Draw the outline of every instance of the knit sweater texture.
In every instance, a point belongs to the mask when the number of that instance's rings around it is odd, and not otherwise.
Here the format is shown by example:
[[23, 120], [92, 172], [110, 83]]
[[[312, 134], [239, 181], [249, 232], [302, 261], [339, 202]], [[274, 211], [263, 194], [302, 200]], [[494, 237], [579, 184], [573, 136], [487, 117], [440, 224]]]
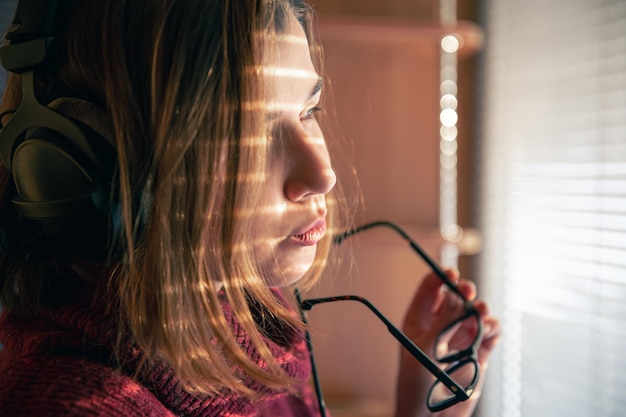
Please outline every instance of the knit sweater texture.
[[[54, 417], [65, 416], [88, 417], [172, 417], [176, 416], [203, 417], [229, 416], [234, 417], [310, 417], [318, 415], [314, 393], [308, 383], [310, 368], [305, 340], [296, 334], [289, 346], [278, 344], [267, 338], [266, 343], [286, 372], [300, 382], [295, 393], [265, 387], [250, 379], [245, 380], [248, 386], [262, 394], [260, 399], [253, 401], [235, 392], [227, 391], [218, 396], [197, 396], [185, 391], [167, 363], [157, 363], [142, 377], [135, 379], [130, 377], [129, 372], [109, 363], [110, 353], [114, 338], [113, 328], [105, 315], [95, 312], [93, 305], [79, 305], [41, 312], [35, 316], [24, 316], [5, 311], [0, 317], [0, 342], [4, 346], [0, 353], [0, 417]], [[239, 325], [228, 303], [224, 302], [223, 309], [240, 343], [253, 360], [261, 366], [258, 353]]]

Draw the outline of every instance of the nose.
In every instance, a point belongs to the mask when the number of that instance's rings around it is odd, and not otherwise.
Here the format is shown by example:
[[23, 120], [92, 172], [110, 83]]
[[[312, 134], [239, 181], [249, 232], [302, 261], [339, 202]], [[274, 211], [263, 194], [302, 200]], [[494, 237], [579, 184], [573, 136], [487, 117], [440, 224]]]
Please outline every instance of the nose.
[[288, 129], [287, 145], [287, 151], [284, 156], [287, 169], [287, 175], [285, 180], [284, 189], [285, 196], [292, 201], [300, 201], [314, 195], [323, 195], [329, 192], [336, 184], [336, 175], [331, 165], [330, 158], [324, 137], [319, 128], [310, 133], [301, 126], [292, 126]]

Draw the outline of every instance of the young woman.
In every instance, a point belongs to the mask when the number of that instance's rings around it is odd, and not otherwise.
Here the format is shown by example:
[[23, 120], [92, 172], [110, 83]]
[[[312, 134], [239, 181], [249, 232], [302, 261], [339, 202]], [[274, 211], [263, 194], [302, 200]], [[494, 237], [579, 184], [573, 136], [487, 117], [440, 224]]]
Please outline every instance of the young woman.
[[[20, 104], [28, 95], [30, 81], [37, 100], [102, 138], [94, 153], [106, 163], [109, 153], [112, 165], [88, 174], [72, 165], [65, 172], [54, 165], [59, 152], [48, 153], [49, 144], [74, 151], [77, 143], [56, 137], [31, 143], [42, 153], [28, 153], [29, 146], [0, 144], [4, 166], [0, 171], [2, 251], [0, 262], [0, 300], [3, 310], [0, 322], [0, 416], [316, 416], [319, 411], [309, 380], [311, 370], [300, 316], [288, 295], [292, 284], [307, 285], [318, 277], [328, 256], [332, 233], [340, 228], [341, 200], [334, 188], [336, 180], [326, 143], [316, 120], [322, 88], [316, 45], [311, 36], [311, 10], [299, 0], [106, 0], [91, 2], [61, 1], [56, 24], [60, 30], [44, 65], [37, 66], [33, 77], [11, 73], [1, 106], [4, 130], [20, 117]], [[424, 350], [432, 349], [437, 335], [463, 308], [433, 274], [423, 281], [408, 312], [404, 330]], [[434, 377], [404, 353], [398, 386], [398, 416], [428, 415], [425, 397]], [[82, 199], [66, 193], [70, 183], [82, 190], [81, 174], [86, 176], [89, 201], [96, 201], [87, 213], [51, 215], [42, 219], [28, 214], [37, 207]], [[483, 302], [474, 303], [486, 330], [477, 355], [481, 366], [485, 365], [500, 330]], [[441, 415], [470, 416], [479, 394], [445, 411]], [[457, 287], [470, 300], [476, 294], [470, 283], [460, 280]], [[53, 202], [36, 200], [40, 193]], [[76, 165], [90, 158], [76, 156]], [[19, 152], [44, 158], [20, 157]]]

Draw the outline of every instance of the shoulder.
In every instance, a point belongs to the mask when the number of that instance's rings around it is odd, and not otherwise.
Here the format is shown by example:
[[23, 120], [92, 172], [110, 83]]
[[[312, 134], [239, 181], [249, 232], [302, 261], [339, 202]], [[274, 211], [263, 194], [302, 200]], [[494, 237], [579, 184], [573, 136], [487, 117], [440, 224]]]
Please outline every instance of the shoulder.
[[105, 365], [74, 356], [38, 356], [10, 358], [4, 352], [0, 352], [0, 372], [3, 376], [0, 380], [0, 417], [10, 416], [15, 417], [49, 417], [64, 416], [87, 417], [105, 416], [110, 417], [136, 417], [173, 416], [152, 394], [148, 389], [129, 377]]

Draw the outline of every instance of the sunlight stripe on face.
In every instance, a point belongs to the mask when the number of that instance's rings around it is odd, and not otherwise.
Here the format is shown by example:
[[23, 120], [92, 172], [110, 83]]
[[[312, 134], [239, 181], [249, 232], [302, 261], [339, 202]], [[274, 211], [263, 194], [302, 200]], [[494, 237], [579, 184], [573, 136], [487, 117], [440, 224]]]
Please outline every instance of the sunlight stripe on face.
[[301, 109], [301, 105], [289, 102], [271, 101], [267, 101], [263, 103], [263, 108], [269, 113], [275, 113], [288, 112], [286, 113], [295, 112], [299, 112]]
[[235, 217], [243, 219], [257, 217], [264, 215], [271, 214], [269, 215], [282, 214], [288, 212], [287, 204], [283, 203], [279, 204], [259, 206], [252, 208], [240, 208], [235, 211]]
[[322, 136], [309, 136], [307, 139], [308, 142], [314, 145], [326, 148], [326, 142], [324, 137]]
[[280, 43], [286, 43], [309, 46], [308, 39], [307, 41], [306, 37], [284, 33], [276, 34], [272, 33], [261, 35], [266, 39], [272, 41], [277, 41]]
[[262, 66], [261, 73], [267, 76], [272, 76], [284, 78], [287, 77], [297, 79], [306, 79], [317, 80], [319, 77], [317, 73], [313, 71], [306, 70], [286, 67], [270, 66]]
[[269, 112], [275, 112], [288, 110], [291, 111], [300, 111], [302, 107], [302, 104], [297, 104], [297, 103], [281, 101], [273, 100], [258, 100], [254, 101], [248, 101], [243, 104], [243, 111], [254, 111], [265, 110]]
[[301, 36], [287, 33], [279, 32], [275, 32], [255, 31], [254, 35], [257, 40], [271, 41], [279, 43], [286, 43], [301, 45], [309, 46], [309, 43], [306, 37]]
[[265, 111], [269, 112], [290, 111], [294, 111], [299, 112], [302, 106], [291, 102], [268, 101], [266, 100], [257, 100], [255, 101], [247, 102], [243, 104], [243, 110], [252, 112], [253, 111]]
[[284, 67], [273, 65], [255, 65], [253, 66], [249, 66], [244, 70], [248, 73], [252, 73], [258, 75], [262, 75], [276, 77], [298, 79], [307, 79], [316, 80], [320, 78], [317, 72], [308, 70], [289, 67]]

